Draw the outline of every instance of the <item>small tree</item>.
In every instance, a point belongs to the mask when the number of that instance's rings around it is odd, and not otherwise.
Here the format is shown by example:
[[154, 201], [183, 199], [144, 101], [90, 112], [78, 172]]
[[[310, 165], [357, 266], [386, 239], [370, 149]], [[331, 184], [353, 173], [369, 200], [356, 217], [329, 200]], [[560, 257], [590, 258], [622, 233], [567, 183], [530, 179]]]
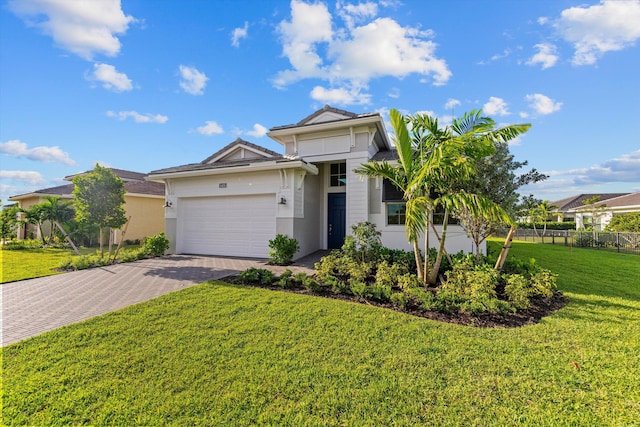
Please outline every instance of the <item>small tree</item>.
[[18, 224], [17, 215], [20, 210], [18, 206], [14, 205], [3, 209], [0, 213], [0, 237], [3, 242], [12, 237], [16, 234]]
[[60, 197], [50, 196], [45, 196], [46, 201], [43, 204], [43, 213], [44, 219], [50, 221], [51, 224], [49, 240], [53, 242], [54, 226], [61, 228], [61, 225], [73, 219], [75, 214], [71, 201], [62, 201]]
[[21, 209], [24, 213], [24, 222], [35, 225], [39, 232], [43, 244], [44, 246], [47, 242], [42, 228], [42, 224], [47, 220], [47, 216], [45, 204], [42, 203], [33, 205], [26, 209]]
[[75, 186], [73, 194], [75, 198], [74, 203], [79, 221], [95, 224], [99, 226], [99, 240], [101, 256], [104, 256], [103, 242], [104, 238], [103, 229], [113, 230], [122, 227], [127, 221], [123, 206], [125, 202], [124, 195], [124, 184], [121, 179], [108, 169], [97, 164], [92, 172], [74, 177], [73, 182]]
[[550, 217], [558, 208], [558, 206], [550, 205], [548, 200], [543, 200], [537, 207], [533, 209], [533, 213], [534, 229], [535, 231], [535, 222], [537, 221], [543, 223], [543, 229], [542, 236], [546, 235], [546, 227]]
[[620, 214], [614, 215], [612, 219], [606, 227], [606, 231], [617, 232], [640, 232], [640, 212], [630, 213]]
[[[590, 226], [594, 234], [594, 238], [595, 240], [596, 227], [599, 219], [605, 214], [606, 210], [606, 204], [598, 204], [602, 198], [599, 196], [593, 196], [582, 201], [584, 206], [584, 207], [580, 209], [580, 212], [589, 214], [591, 217], [591, 224]], [[583, 221], [583, 227], [584, 225], [584, 219]]]

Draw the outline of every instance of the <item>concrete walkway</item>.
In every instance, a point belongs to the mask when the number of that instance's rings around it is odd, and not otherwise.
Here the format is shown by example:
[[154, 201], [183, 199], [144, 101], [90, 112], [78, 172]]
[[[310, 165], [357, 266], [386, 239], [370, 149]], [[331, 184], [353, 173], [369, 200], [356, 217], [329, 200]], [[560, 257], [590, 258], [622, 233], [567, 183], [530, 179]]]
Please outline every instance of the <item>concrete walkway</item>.
[[267, 266], [264, 260], [204, 256], [176, 255], [104, 267], [27, 280], [0, 285], [0, 297], [2, 304], [0, 346], [6, 346], [57, 328], [158, 297], [165, 294], [211, 280], [233, 275], [250, 267], [267, 268], [279, 274], [287, 267], [295, 272], [313, 273], [313, 264], [324, 254], [320, 252], [304, 258], [289, 267]]

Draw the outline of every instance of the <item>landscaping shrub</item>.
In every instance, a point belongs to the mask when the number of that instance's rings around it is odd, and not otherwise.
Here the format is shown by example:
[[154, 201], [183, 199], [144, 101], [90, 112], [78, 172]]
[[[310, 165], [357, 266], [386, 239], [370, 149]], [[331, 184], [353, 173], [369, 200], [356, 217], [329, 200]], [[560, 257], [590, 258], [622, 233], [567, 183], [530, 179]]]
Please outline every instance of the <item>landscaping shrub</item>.
[[397, 286], [398, 282], [398, 278], [402, 275], [409, 273], [403, 265], [395, 264], [390, 265], [387, 261], [383, 261], [377, 265], [377, 269], [375, 283], [380, 286], [386, 286], [390, 287]]
[[146, 237], [144, 241], [143, 248], [144, 252], [150, 256], [155, 257], [162, 256], [170, 246], [170, 242], [163, 232], [156, 235]]
[[274, 239], [270, 240], [268, 245], [270, 249], [269, 254], [270, 257], [268, 263], [276, 265], [288, 265], [292, 263], [294, 254], [299, 250], [299, 242], [294, 238], [290, 238], [283, 234], [278, 234]]
[[21, 250], [38, 249], [43, 247], [41, 240], [27, 239], [25, 240], [15, 240], [6, 242], [0, 246], [1, 250]]
[[404, 308], [406, 307], [409, 300], [409, 299], [408, 295], [404, 292], [393, 292], [390, 298], [392, 304], [399, 307]]
[[523, 276], [519, 274], [511, 274], [506, 278], [505, 293], [511, 305], [517, 309], [525, 309], [529, 307], [530, 303], [530, 289], [528, 280]]
[[349, 283], [351, 291], [353, 294], [360, 297], [367, 298], [371, 296], [369, 290], [369, 288], [366, 283], [361, 281], [354, 280]]
[[475, 265], [469, 260], [465, 260], [454, 265], [452, 270], [445, 274], [446, 279], [442, 284], [438, 293], [439, 300], [446, 305], [449, 302], [456, 305], [458, 304], [457, 298], [450, 298], [454, 295], [462, 298], [459, 308], [464, 312], [474, 314], [484, 312], [496, 313], [502, 311], [505, 307], [498, 302], [496, 288], [498, 284], [499, 272], [488, 265]]
[[295, 284], [293, 280], [293, 274], [291, 270], [290, 269], [286, 269], [280, 276], [279, 278], [276, 282], [277, 285], [282, 287], [285, 288], [290, 288], [294, 287]]
[[241, 281], [248, 283], [259, 283], [261, 278], [260, 271], [259, 269], [252, 267], [248, 269], [239, 273], [238, 277], [239, 277]]

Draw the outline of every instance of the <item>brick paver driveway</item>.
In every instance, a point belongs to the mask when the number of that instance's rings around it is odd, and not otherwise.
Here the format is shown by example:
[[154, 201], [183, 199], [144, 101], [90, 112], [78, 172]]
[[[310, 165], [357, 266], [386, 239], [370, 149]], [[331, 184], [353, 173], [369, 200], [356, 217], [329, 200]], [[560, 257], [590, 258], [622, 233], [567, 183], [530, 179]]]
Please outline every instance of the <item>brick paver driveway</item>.
[[[5, 346], [54, 329], [141, 302], [212, 279], [217, 279], [232, 275], [251, 267], [268, 268], [280, 274], [286, 267], [267, 266], [263, 260], [203, 256], [175, 255], [129, 263], [27, 280], [0, 285], [0, 295], [2, 305], [0, 346]], [[312, 272], [313, 262], [319, 259], [320, 254], [315, 254], [302, 259], [289, 268], [295, 272]]]

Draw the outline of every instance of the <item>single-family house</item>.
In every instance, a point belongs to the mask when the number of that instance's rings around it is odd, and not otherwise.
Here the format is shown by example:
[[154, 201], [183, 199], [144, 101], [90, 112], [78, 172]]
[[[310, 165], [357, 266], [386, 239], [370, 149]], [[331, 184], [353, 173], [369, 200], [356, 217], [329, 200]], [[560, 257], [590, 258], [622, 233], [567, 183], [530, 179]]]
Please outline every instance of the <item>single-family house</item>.
[[[270, 138], [282, 145], [284, 155], [238, 138], [200, 162], [152, 171], [147, 179], [163, 182], [166, 190], [165, 231], [171, 242], [170, 252], [266, 258], [268, 254], [268, 241], [280, 233], [299, 240], [300, 249], [296, 258], [324, 249], [339, 248], [353, 225], [363, 221], [373, 222], [381, 232], [383, 244], [388, 247], [410, 250], [405, 231], [405, 204], [400, 193], [380, 179], [362, 177], [354, 172], [357, 167], [371, 160], [396, 160], [395, 150], [390, 141], [381, 115], [377, 113], [358, 114], [326, 106], [294, 124], [274, 127], [267, 133]], [[456, 224], [449, 228], [447, 250], [452, 253], [462, 250], [471, 251], [473, 246], [463, 229]]]
[[629, 193], [599, 201], [595, 203], [574, 208], [569, 211], [576, 216], [576, 229], [586, 228], [593, 225], [595, 218], [595, 226], [596, 230], [604, 230], [614, 216], [620, 214], [640, 212], [640, 192], [635, 193]]
[[[148, 236], [157, 234], [164, 231], [164, 215], [165, 189], [162, 183], [148, 181], [143, 173], [111, 168], [109, 169], [123, 181], [125, 192], [125, 206], [126, 216], [130, 218], [124, 239], [133, 240], [142, 239]], [[45, 196], [51, 196], [58, 197], [63, 200], [73, 200], [74, 183], [37, 190], [27, 193], [9, 197], [9, 200], [17, 202], [20, 208], [25, 209], [45, 201]], [[31, 224], [25, 224], [20, 226], [17, 234], [19, 239], [34, 238], [41, 238], [39, 229]], [[49, 233], [51, 225], [46, 223], [42, 226], [44, 235]], [[118, 242], [123, 230], [117, 230], [115, 234], [116, 242]], [[76, 174], [63, 178], [70, 182]]]
[[578, 209], [585, 206], [585, 201], [592, 198], [597, 197], [599, 201], [603, 201], [629, 194], [630, 193], [593, 193], [589, 194], [581, 194], [555, 201], [550, 203], [551, 206], [558, 206], [553, 212], [554, 220], [559, 222], [566, 221], [576, 222], [576, 209]]

